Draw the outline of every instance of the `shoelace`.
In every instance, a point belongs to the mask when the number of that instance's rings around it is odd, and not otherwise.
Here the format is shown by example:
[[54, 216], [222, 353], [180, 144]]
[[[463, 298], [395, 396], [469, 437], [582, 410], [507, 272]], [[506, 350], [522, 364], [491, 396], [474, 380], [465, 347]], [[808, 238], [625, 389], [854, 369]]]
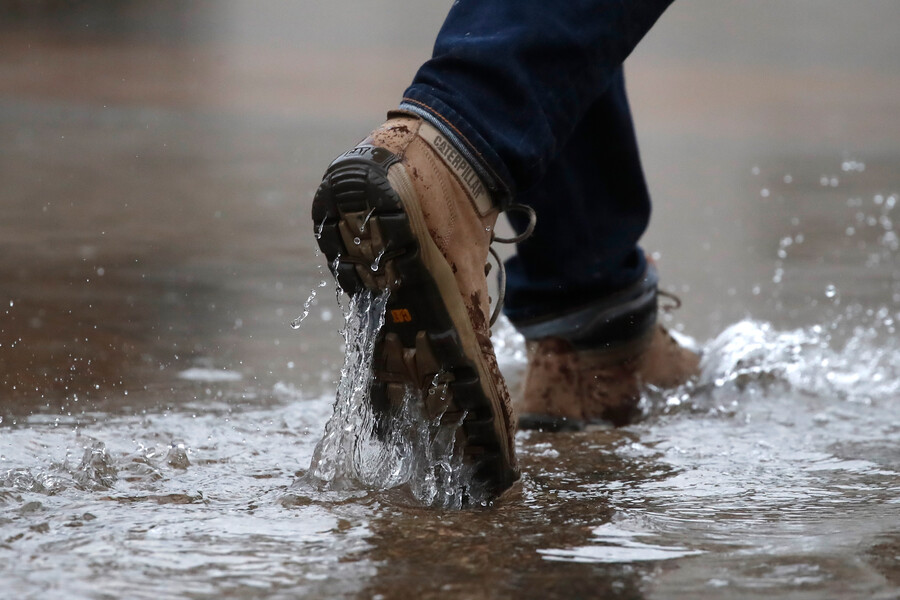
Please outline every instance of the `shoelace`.
[[[659, 297], [666, 298], [672, 302], [665, 304], [658, 304], [660, 310], [665, 313], [669, 314], [676, 310], [680, 309], [682, 305], [682, 302], [679, 296], [672, 292], [661, 289], [657, 289], [657, 296]], [[657, 262], [650, 256], [646, 256], [647, 261], [655, 267]]]
[[[532, 235], [536, 224], [536, 213], [530, 206], [519, 204], [511, 204], [500, 212], [520, 211], [525, 213], [529, 219], [525, 230], [520, 234], [509, 238], [497, 237], [492, 231], [491, 244], [495, 242], [504, 244], [517, 243], [524, 241]], [[504, 263], [492, 244], [488, 250], [497, 263], [499, 271], [498, 280], [498, 298], [489, 321], [491, 328], [499, 317], [505, 299], [506, 275]], [[674, 293], [660, 289], [656, 291], [659, 296], [672, 301], [659, 307], [663, 312], [669, 313], [682, 307], [681, 298]], [[489, 274], [492, 265], [488, 263], [485, 270], [485, 275]]]
[[[528, 217], [528, 225], [523, 232], [518, 235], [508, 238], [501, 238], [491, 233], [491, 245], [495, 242], [499, 244], [517, 244], [528, 239], [534, 231], [534, 227], [537, 222], [537, 215], [532, 207], [522, 204], [512, 204], [506, 208], [502, 212], [517, 210], [525, 213]], [[503, 308], [503, 302], [506, 298], [506, 269], [500, 256], [492, 245], [487, 249], [497, 262], [497, 267], [500, 271], [497, 284], [498, 290], [497, 304], [491, 312], [490, 327], [494, 326], [500, 316], [500, 312]], [[681, 308], [681, 299], [671, 292], [657, 289], [656, 293], [659, 297], [666, 298], [671, 301], [659, 307], [664, 313], [670, 313]], [[491, 265], [489, 262], [485, 267], [484, 275], [490, 273]]]
[[[520, 234], [509, 238], [499, 237], [498, 238], [492, 230], [491, 244], [495, 242], [504, 244], [517, 243], [524, 241], [532, 235], [536, 224], [536, 212], [529, 206], [521, 204], [511, 204], [500, 212], [508, 212], [517, 211], [525, 213], [528, 218], [528, 224], [525, 230]], [[495, 249], [493, 245], [489, 247], [489, 252], [494, 258], [497, 263], [499, 271], [498, 278], [498, 297], [497, 302], [491, 314], [489, 323], [492, 328], [499, 317], [505, 299], [506, 285], [506, 275], [504, 263]], [[491, 264], [487, 262], [485, 270], [485, 276], [490, 272]]]
[[657, 292], [658, 297], [663, 297], [669, 299], [671, 303], [664, 305], [660, 305], [661, 310], [666, 313], [669, 313], [682, 307], [682, 301], [678, 296], [671, 292], [664, 290], [658, 289]]

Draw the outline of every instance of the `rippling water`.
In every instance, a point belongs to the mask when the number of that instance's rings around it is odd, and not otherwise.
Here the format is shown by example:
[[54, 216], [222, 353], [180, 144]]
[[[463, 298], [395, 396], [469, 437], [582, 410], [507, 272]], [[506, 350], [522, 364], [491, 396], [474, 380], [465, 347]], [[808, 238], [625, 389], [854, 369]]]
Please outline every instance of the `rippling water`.
[[[319, 480], [328, 479], [317, 444], [333, 409], [333, 397], [310, 397], [286, 384], [256, 390], [228, 371], [201, 368], [182, 372], [183, 392], [195, 391], [201, 398], [164, 413], [141, 409], [133, 414], [38, 415], [3, 423], [0, 456], [0, 571], [8, 597], [158, 597], [162, 595], [251, 597], [344, 596], [450, 591], [478, 597], [500, 592], [528, 598], [605, 586], [611, 596], [688, 597], [717, 592], [759, 598], [777, 589], [779, 598], [896, 597], [899, 584], [896, 553], [900, 539], [900, 376], [900, 349], [891, 321], [900, 315], [850, 306], [836, 325], [782, 331], [751, 319], [733, 324], [705, 346], [700, 380], [676, 391], [649, 390], [644, 400], [646, 418], [632, 427], [572, 434], [521, 433], [518, 438], [524, 474], [519, 491], [488, 509], [461, 511], [419, 508], [422, 496], [400, 487], [389, 477], [363, 485], [309, 485], [311, 460]], [[506, 324], [496, 332], [501, 359], [514, 381], [522, 366], [522, 343]]]

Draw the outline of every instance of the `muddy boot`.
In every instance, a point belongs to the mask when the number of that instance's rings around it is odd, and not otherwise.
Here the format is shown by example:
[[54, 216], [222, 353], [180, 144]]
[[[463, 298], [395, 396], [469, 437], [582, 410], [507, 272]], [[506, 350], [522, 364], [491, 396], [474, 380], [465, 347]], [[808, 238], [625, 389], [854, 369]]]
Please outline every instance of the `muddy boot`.
[[388, 414], [400, 407], [409, 392], [423, 404], [424, 414], [447, 424], [461, 423], [454, 441], [463, 454], [463, 464], [482, 497], [497, 496], [519, 478], [514, 446], [515, 423], [506, 386], [497, 364], [489, 334], [490, 318], [485, 264], [499, 210], [469, 163], [437, 129], [415, 117], [395, 113], [366, 139], [336, 159], [328, 169], [313, 201], [312, 215], [320, 246], [343, 290], [352, 295], [364, 290], [390, 291], [384, 325], [376, 342], [370, 399], [377, 413]]
[[626, 425], [637, 416], [642, 387], [648, 384], [660, 387], [675, 387], [698, 373], [699, 356], [678, 344], [657, 320], [657, 273], [650, 264], [645, 276], [632, 286], [597, 303], [547, 320], [516, 324], [526, 338], [528, 363], [521, 400], [516, 403], [520, 429], [577, 430], [594, 425]]

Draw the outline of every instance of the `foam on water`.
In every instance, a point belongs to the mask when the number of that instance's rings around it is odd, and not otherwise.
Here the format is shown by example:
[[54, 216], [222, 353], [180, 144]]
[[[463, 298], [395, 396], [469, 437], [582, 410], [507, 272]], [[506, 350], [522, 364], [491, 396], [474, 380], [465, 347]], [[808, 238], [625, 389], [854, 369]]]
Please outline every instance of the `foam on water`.
[[[745, 319], [730, 326], [703, 347], [700, 379], [665, 396], [666, 407], [676, 407], [688, 402], [696, 408], [724, 394], [715, 390], [725, 387], [725, 393], [741, 392], [752, 384], [765, 390], [771, 386], [784, 392], [868, 403], [893, 400], [900, 391], [900, 342], [893, 333], [895, 321], [900, 315], [893, 315], [887, 307], [867, 311], [857, 305], [848, 307], [830, 326], [815, 325], [788, 331], [779, 331], [769, 323]], [[848, 320], [852, 325], [850, 335], [837, 335]], [[652, 410], [653, 401], [658, 395], [651, 390], [646, 407]]]

